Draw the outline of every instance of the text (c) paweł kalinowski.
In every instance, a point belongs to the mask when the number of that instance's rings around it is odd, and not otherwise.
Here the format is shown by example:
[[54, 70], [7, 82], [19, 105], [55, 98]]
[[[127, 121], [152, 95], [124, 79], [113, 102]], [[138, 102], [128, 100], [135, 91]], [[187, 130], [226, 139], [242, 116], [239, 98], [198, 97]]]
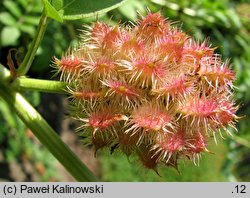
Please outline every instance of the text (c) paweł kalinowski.
[[95, 194], [103, 193], [104, 190], [103, 185], [84, 186], [75, 186], [65, 185], [61, 185], [57, 184], [59, 185], [53, 185], [39, 186], [35, 186], [21, 185], [20, 187], [20, 191], [21, 195], [23, 193], [33, 194], [38, 193], [63, 193], [61, 194], [70, 193], [84, 193], [86, 194], [91, 193], [89, 194], [97, 193]]

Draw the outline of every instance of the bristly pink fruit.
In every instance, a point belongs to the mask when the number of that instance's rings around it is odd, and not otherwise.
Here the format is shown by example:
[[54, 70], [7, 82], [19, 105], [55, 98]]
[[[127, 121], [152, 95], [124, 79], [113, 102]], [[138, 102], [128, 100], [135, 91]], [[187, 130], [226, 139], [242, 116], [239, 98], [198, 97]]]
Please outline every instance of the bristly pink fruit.
[[80, 75], [80, 71], [83, 59], [77, 56], [77, 53], [73, 52], [71, 53], [73, 54], [68, 54], [68, 53], [64, 56], [62, 56], [61, 60], [58, 59], [54, 57], [53, 63], [57, 66], [56, 69], [58, 69], [59, 72], [61, 72], [61, 80], [68, 82], [69, 82], [75, 78], [78, 78], [77, 75]]
[[96, 150], [105, 147], [110, 147], [112, 153], [117, 149], [128, 156], [136, 156], [143, 166], [156, 171], [159, 164], [177, 168], [178, 161], [184, 158], [192, 160], [196, 163], [200, 159], [203, 152], [208, 152], [207, 146], [212, 136], [216, 136], [217, 132], [228, 131], [227, 126], [235, 128], [234, 124], [237, 120], [236, 112], [238, 108], [233, 99], [233, 81], [235, 76], [228, 61], [223, 62], [220, 55], [215, 54], [215, 47], [211, 48], [207, 41], [198, 42], [168, 21], [159, 13], [150, 13], [140, 19], [131, 27], [119, 24], [114, 27], [97, 21], [92, 27], [87, 27], [83, 32], [82, 39], [78, 47], [71, 50], [59, 60], [55, 58], [54, 63], [57, 69], [61, 74], [61, 80], [66, 81], [72, 104], [75, 108], [73, 114], [81, 123], [80, 129], [90, 144], [94, 145]]

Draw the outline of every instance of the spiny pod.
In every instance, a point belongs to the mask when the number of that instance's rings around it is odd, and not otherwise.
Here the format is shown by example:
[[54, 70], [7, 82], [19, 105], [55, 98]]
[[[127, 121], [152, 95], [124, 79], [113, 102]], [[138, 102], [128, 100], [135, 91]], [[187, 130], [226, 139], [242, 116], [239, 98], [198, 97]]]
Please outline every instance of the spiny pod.
[[153, 13], [149, 12], [147, 16], [143, 16], [131, 26], [127, 26], [119, 24], [113, 27], [101, 22], [95, 22], [92, 27], [85, 27], [79, 46], [70, 50], [60, 59], [54, 58], [54, 64], [61, 76], [60, 79], [68, 83], [68, 91], [73, 109], [72, 115], [80, 121], [82, 132], [90, 144], [94, 145], [95, 149], [110, 148], [112, 153], [118, 150], [128, 156], [135, 156], [145, 168], [156, 170], [159, 164], [173, 167], [178, 170], [178, 162], [184, 158], [191, 159], [196, 165], [203, 152], [208, 152], [207, 146], [212, 136], [227, 130], [228, 126], [235, 128], [234, 124], [237, 120], [236, 112], [238, 108], [233, 99], [233, 81], [235, 76], [228, 61], [223, 62], [221, 56], [215, 53], [216, 47], [211, 47], [207, 40], [202, 42], [197, 41], [167, 20], [159, 13]]

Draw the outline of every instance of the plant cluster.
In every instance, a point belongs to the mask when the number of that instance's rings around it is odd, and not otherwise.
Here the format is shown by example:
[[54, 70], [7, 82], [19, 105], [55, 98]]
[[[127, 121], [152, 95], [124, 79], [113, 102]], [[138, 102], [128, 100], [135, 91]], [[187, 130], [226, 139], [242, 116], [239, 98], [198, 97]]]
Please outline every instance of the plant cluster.
[[231, 69], [228, 61], [223, 62], [220, 55], [216, 54], [207, 41], [201, 42], [196, 41], [158, 13], [150, 13], [130, 26], [118, 25], [112, 27], [104, 23], [97, 22], [91, 27], [87, 27], [83, 33], [81, 41], [78, 47], [71, 49], [60, 59], [55, 58], [54, 63], [61, 75], [61, 80], [68, 82], [68, 90], [71, 95], [74, 112], [74, 116], [82, 122], [80, 129], [84, 129], [83, 134], [97, 150], [104, 147], [109, 147], [113, 150], [119, 149], [128, 156], [136, 155], [143, 165], [147, 168], [156, 170], [158, 164], [160, 163], [177, 168], [178, 160], [186, 157], [196, 162], [204, 151], [208, 151], [207, 144], [211, 136], [215, 136], [228, 126], [234, 127], [234, 123], [237, 118], [235, 114], [237, 109], [232, 98], [233, 94], [233, 82], [235, 75]]

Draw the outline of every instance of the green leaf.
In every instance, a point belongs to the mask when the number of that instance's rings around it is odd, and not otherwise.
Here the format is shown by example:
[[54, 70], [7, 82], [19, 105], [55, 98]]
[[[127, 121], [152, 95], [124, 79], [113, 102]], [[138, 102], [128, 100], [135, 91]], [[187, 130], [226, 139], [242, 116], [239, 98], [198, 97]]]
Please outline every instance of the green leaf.
[[0, 23], [1, 23], [8, 26], [14, 26], [16, 24], [16, 20], [10, 13], [6, 12], [2, 12], [1, 14], [0, 12]]
[[124, 6], [121, 6], [118, 8], [121, 13], [128, 18], [128, 19], [133, 20], [137, 17], [137, 12], [138, 10], [141, 14], [141, 12], [145, 11], [145, 6], [147, 6], [143, 3], [145, 2], [141, 2], [132, 0], [127, 0], [127, 2], [122, 5]]
[[26, 0], [18, 0], [18, 2], [21, 6], [22, 5], [23, 8], [26, 8], [28, 6], [29, 2]]
[[56, 8], [54, 9], [58, 10], [64, 20], [74, 20], [81, 19], [89, 17], [97, 16], [109, 11], [118, 7], [124, 2], [127, 0], [52, 0], [52, 5]]
[[14, 27], [7, 26], [5, 27], [4, 27], [1, 33], [1, 40], [2, 46], [4, 46], [15, 45], [20, 35], [20, 32], [18, 28], [13, 26]]
[[49, 0], [43, 0], [43, 2], [45, 10], [47, 16], [59, 22], [63, 22], [63, 20], [59, 13], [58, 12], [48, 1]]
[[17, 18], [19, 18], [23, 15], [22, 14], [20, 10], [20, 8], [19, 8], [17, 3], [10, 0], [7, 0], [3, 2], [4, 5], [10, 12], [11, 13]]
[[35, 30], [36, 30], [34, 26], [25, 24], [18, 24], [17, 27], [23, 32], [27, 33], [32, 36], [34, 36], [35, 32]]
[[215, 17], [216, 18], [220, 21], [217, 22], [222, 23], [223, 23], [225, 27], [230, 28], [231, 26], [230, 22], [229, 22], [228, 18], [225, 14], [224, 12], [220, 11], [215, 11], [213, 12], [212, 12]]
[[243, 47], [245, 51], [248, 51], [249, 50], [249, 46], [248, 41], [244, 39], [244, 38], [239, 35], [237, 35], [236, 34], [235, 39], [239, 45]]
[[37, 26], [39, 22], [39, 19], [41, 18], [34, 16], [24, 16], [23, 19], [24, 23], [26, 23]]
[[239, 29], [240, 27], [241, 29], [242, 25], [239, 17], [235, 12], [234, 10], [230, 9], [229, 8], [226, 12], [226, 15], [229, 19], [229, 21], [230, 19], [233, 25], [234, 26]]

